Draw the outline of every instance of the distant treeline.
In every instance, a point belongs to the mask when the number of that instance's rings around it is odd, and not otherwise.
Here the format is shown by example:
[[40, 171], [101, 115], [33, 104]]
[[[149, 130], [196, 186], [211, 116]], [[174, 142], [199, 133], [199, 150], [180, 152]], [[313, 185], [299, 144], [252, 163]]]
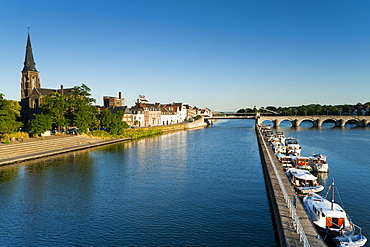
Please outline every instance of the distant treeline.
[[358, 103], [355, 105], [343, 104], [345, 105], [326, 105], [314, 104], [298, 106], [284, 107], [280, 107], [270, 106], [258, 108], [254, 107], [254, 108], [239, 109], [236, 113], [254, 113], [258, 112], [264, 114], [285, 115], [290, 116], [299, 115], [297, 116], [316, 115], [363, 115], [370, 116], [370, 102], [364, 103], [366, 104]]

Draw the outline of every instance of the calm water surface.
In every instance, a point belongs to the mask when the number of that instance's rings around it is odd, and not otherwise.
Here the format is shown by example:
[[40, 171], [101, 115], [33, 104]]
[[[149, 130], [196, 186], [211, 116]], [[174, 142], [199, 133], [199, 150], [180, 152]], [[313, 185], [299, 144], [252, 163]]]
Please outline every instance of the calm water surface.
[[[271, 218], [254, 130], [254, 122], [246, 120], [219, 121], [211, 128], [176, 132], [132, 142], [118, 144], [0, 168], [0, 206], [1, 245], [6, 246], [187, 246], [276, 246]], [[331, 178], [335, 178], [342, 204], [355, 223], [363, 228], [363, 233], [370, 239], [369, 185], [370, 171], [370, 128], [291, 128], [282, 126], [277, 129], [297, 138], [303, 149], [302, 154], [308, 156], [313, 152], [327, 154], [330, 167], [329, 175], [320, 175], [320, 181], [328, 188]]]
[[1, 168], [0, 173], [0, 223], [2, 231], [1, 238], [2, 245], [85, 246], [275, 246], [274, 234], [255, 135], [253, 121], [239, 120], [235, 121], [221, 121], [209, 128], [176, 132], [133, 142], [123, 143], [25, 163]]

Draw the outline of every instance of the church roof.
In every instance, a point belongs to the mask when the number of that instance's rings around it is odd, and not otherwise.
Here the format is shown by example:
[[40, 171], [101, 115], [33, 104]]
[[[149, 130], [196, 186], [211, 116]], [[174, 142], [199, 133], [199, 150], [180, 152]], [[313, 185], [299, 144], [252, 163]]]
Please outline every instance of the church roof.
[[51, 94], [55, 92], [56, 91], [52, 89], [40, 88], [35, 88], [36, 91], [41, 95], [46, 95]]
[[36, 65], [34, 61], [32, 50], [31, 42], [30, 37], [30, 33], [28, 33], [28, 36], [26, 50], [24, 66], [22, 72], [30, 71], [34, 71], [37, 72], [35, 65]]

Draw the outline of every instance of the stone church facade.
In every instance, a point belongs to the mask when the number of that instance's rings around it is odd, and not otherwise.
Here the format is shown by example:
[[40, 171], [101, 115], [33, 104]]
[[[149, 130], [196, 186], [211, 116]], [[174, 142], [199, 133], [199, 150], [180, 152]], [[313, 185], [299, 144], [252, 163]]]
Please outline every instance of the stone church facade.
[[24, 66], [21, 72], [21, 112], [22, 122], [25, 123], [34, 118], [34, 114], [38, 114], [41, 113], [40, 105], [41, 107], [43, 97], [49, 94], [56, 92], [60, 93], [61, 95], [69, 93], [73, 91], [73, 88], [64, 89], [62, 85], [59, 89], [55, 89], [41, 88], [40, 78], [39, 73], [36, 68], [36, 64], [34, 60], [32, 48], [31, 44], [30, 33], [28, 33]]

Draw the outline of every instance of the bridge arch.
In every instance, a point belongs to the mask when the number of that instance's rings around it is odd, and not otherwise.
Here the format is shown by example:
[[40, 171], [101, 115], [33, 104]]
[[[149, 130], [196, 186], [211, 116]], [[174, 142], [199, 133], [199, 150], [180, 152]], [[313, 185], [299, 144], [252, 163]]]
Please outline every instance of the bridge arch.
[[276, 121], [271, 120], [267, 119], [263, 119], [265, 120], [261, 121], [262, 124], [266, 126], [270, 126], [271, 125], [275, 127], [276, 127]]
[[289, 121], [292, 123], [292, 127], [298, 127], [302, 122], [307, 121], [312, 122], [314, 127], [323, 127], [322, 125], [325, 123], [334, 123], [334, 127], [344, 127], [346, 123], [353, 122], [357, 124], [355, 125], [359, 127], [363, 127], [370, 126], [370, 116], [354, 116], [332, 115], [327, 115], [305, 116], [286, 116], [256, 115], [256, 120], [259, 125], [263, 123], [263, 122], [267, 120], [272, 122], [274, 126], [278, 127], [284, 121]]
[[296, 127], [297, 126], [296, 124], [296, 120], [292, 118], [285, 118], [287, 119], [282, 119], [275, 121], [277, 122], [277, 126], [279, 126], [282, 124], [280, 123], [286, 122], [290, 122], [292, 127]]
[[365, 125], [365, 120], [362, 120], [356, 117], [352, 117], [354, 118], [348, 118], [344, 120], [343, 118], [341, 127], [345, 127], [346, 124], [350, 124], [352, 123], [356, 125], [356, 127], [364, 127]]
[[298, 119], [296, 121], [296, 126], [299, 127], [302, 122], [310, 122], [314, 125], [311, 127], [318, 127], [318, 120], [310, 117], [306, 117], [308, 118], [304, 118]]

